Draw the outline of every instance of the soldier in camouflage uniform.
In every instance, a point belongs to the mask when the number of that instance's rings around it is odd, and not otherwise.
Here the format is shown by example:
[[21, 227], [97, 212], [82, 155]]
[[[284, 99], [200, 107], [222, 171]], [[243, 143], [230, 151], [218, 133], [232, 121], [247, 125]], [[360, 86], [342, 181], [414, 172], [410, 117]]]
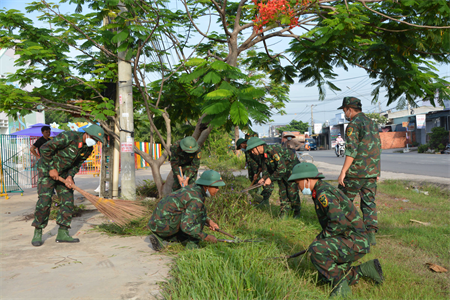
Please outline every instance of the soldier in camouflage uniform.
[[377, 186], [377, 179], [380, 174], [380, 165], [381, 143], [377, 125], [363, 113], [361, 111], [362, 106], [360, 99], [353, 97], [345, 97], [342, 106], [338, 108], [343, 109], [346, 117], [350, 122], [346, 130], [346, 147], [345, 152], [346, 158], [338, 180], [340, 189], [353, 201], [358, 192], [361, 198], [361, 209], [363, 213], [364, 222], [368, 231], [368, 235], [371, 245], [376, 245], [375, 234], [378, 230], [378, 224], [375, 198]]
[[298, 186], [293, 182], [288, 182], [288, 179], [291, 174], [292, 168], [299, 162], [295, 154], [288, 149], [280, 146], [281, 145], [266, 145], [266, 143], [257, 137], [253, 137], [248, 140], [247, 151], [251, 150], [252, 154], [261, 159], [262, 165], [262, 177], [259, 181], [260, 185], [262, 182], [266, 186], [268, 186], [277, 180], [279, 188], [281, 218], [287, 218], [292, 210], [294, 218], [299, 218], [301, 208], [300, 197], [298, 191]]
[[371, 250], [364, 223], [352, 201], [339, 189], [334, 187], [327, 183], [322, 181], [323, 175], [319, 173], [316, 166], [310, 163], [303, 163], [295, 166], [289, 179], [297, 184], [304, 195], [312, 195], [316, 211], [322, 230], [309, 247], [312, 263], [318, 271], [322, 280], [333, 286], [331, 297], [346, 297], [351, 295], [350, 285], [356, 284], [361, 276], [370, 278], [379, 283], [383, 282], [383, 275], [380, 263], [377, 259], [352, 267], [352, 263], [360, 259]]
[[180, 242], [186, 245], [187, 248], [197, 248], [200, 240], [216, 243], [217, 239], [213, 235], [209, 235], [203, 232], [203, 228], [206, 223], [212, 231], [220, 227], [207, 217], [206, 208], [204, 204], [207, 197], [214, 196], [218, 191], [220, 186], [225, 185], [219, 173], [213, 170], [209, 170], [204, 172], [198, 180], [193, 184], [171, 193], [160, 201], [154, 211], [148, 223], [148, 228], [154, 233], [149, 237], [154, 251], [160, 251], [163, 244], [160, 240], [168, 242]]
[[[171, 151], [170, 162], [173, 174], [174, 180], [172, 191], [175, 191], [181, 188], [181, 187], [189, 185], [195, 182], [200, 165], [201, 151], [197, 142], [193, 137], [189, 136], [173, 144], [170, 149]], [[183, 174], [186, 179], [182, 178], [180, 171], [180, 167], [181, 167]]]
[[[79, 171], [82, 164], [90, 155], [97, 141], [103, 142], [104, 132], [100, 126], [94, 125], [85, 128], [85, 132], [80, 132], [66, 131], [61, 133], [53, 139], [44, 144], [40, 149], [41, 158], [38, 163], [38, 191], [39, 199], [36, 205], [33, 224], [35, 231], [32, 241], [32, 246], [40, 246], [43, 244], [42, 239], [42, 230], [47, 226], [52, 202], [52, 194], [55, 189], [61, 202], [56, 221], [59, 226], [58, 234], [56, 238], [56, 242], [68, 242], [70, 243], [79, 242], [79, 239], [75, 239], [70, 236], [68, 230], [70, 226], [74, 209], [74, 201], [72, 185], [74, 184], [73, 178]], [[64, 178], [67, 182], [64, 184], [57, 179], [60, 177]]]
[[[236, 142], [237, 149], [241, 149], [245, 154], [246, 162], [248, 173], [248, 177], [250, 181], [254, 184], [259, 177], [259, 176], [262, 171], [262, 166], [261, 157], [253, 155], [250, 151], [246, 151], [247, 145], [247, 140], [241, 138]], [[261, 207], [265, 206], [269, 206], [269, 200], [272, 193], [274, 189], [274, 183], [267, 186], [263, 186], [263, 191], [262, 189], [261, 195], [264, 199], [258, 204], [262, 206]]]

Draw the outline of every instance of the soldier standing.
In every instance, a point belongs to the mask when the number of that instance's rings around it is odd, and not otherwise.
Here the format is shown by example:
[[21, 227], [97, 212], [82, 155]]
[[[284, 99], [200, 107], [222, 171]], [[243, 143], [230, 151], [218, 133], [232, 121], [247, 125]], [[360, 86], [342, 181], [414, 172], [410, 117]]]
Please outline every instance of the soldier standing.
[[363, 113], [361, 111], [362, 106], [360, 99], [353, 97], [344, 97], [342, 106], [338, 109], [343, 109], [346, 119], [350, 121], [346, 131], [346, 146], [345, 153], [346, 157], [338, 180], [340, 189], [353, 201], [358, 192], [361, 198], [361, 208], [365, 225], [368, 231], [369, 242], [374, 246], [376, 243], [375, 234], [378, 230], [378, 224], [375, 198], [377, 186], [377, 179], [380, 174], [380, 165], [381, 143], [377, 125]]
[[279, 145], [268, 145], [263, 141], [257, 137], [253, 137], [248, 140], [247, 151], [251, 150], [252, 154], [260, 158], [262, 166], [262, 177], [259, 181], [260, 185], [262, 182], [266, 187], [276, 181], [278, 182], [279, 188], [281, 218], [287, 218], [292, 210], [294, 218], [299, 218], [301, 208], [300, 197], [298, 191], [298, 186], [293, 182], [288, 182], [288, 179], [294, 166], [299, 163], [296, 155], [286, 148], [282, 147]]
[[179, 242], [186, 245], [186, 248], [198, 248], [198, 244], [201, 239], [216, 244], [217, 240], [213, 235], [209, 235], [203, 232], [203, 228], [206, 223], [212, 231], [219, 228], [217, 224], [207, 217], [206, 209], [204, 204], [207, 197], [215, 196], [221, 186], [226, 186], [219, 173], [212, 170], [206, 170], [195, 183], [171, 193], [160, 201], [154, 211], [148, 223], [148, 227], [154, 234], [149, 236], [153, 250], [160, 251], [164, 244], [160, 240], [167, 242]]
[[[201, 151], [197, 142], [192, 136], [188, 136], [172, 145], [171, 150], [170, 162], [173, 174], [174, 180], [172, 191], [176, 191], [182, 187], [194, 183], [197, 177], [198, 170], [200, 166]], [[180, 166], [183, 173], [183, 176], [181, 175], [180, 170]]]
[[[252, 184], [256, 182], [259, 177], [262, 170], [262, 164], [260, 156], [253, 155], [250, 151], [246, 151], [248, 141], [245, 139], [239, 138], [236, 144], [237, 148], [243, 150], [245, 154], [246, 162], [248, 173], [248, 177]], [[265, 206], [269, 206], [269, 200], [274, 188], [274, 183], [269, 184], [271, 185], [264, 186], [261, 195], [264, 199], [258, 205]]]
[[[74, 209], [74, 201], [72, 185], [74, 184], [73, 178], [78, 172], [83, 162], [90, 156], [94, 146], [97, 142], [103, 142], [104, 132], [100, 126], [94, 125], [85, 128], [85, 133], [80, 132], [66, 131], [61, 133], [53, 139], [44, 144], [40, 149], [41, 158], [38, 163], [38, 191], [39, 199], [36, 205], [32, 226], [36, 227], [32, 241], [32, 246], [40, 246], [43, 244], [42, 239], [42, 230], [47, 226], [52, 202], [52, 195], [55, 188], [61, 202], [56, 222], [59, 226], [56, 242], [66, 242], [70, 243], [79, 242], [79, 239], [73, 238], [69, 235], [69, 230]], [[67, 182], [64, 184], [57, 179], [61, 176]]]
[[372, 260], [357, 266], [351, 267], [352, 263], [358, 260], [371, 251], [364, 223], [352, 201], [340, 190], [323, 181], [324, 176], [318, 170], [316, 166], [310, 163], [303, 163], [295, 166], [289, 179], [297, 184], [304, 195], [312, 195], [317, 216], [322, 229], [308, 249], [311, 254], [311, 261], [319, 273], [322, 280], [334, 287], [330, 298], [351, 296], [352, 292], [349, 286], [357, 283], [360, 277], [367, 277], [378, 283], [382, 283], [384, 279], [382, 269], [378, 259]]

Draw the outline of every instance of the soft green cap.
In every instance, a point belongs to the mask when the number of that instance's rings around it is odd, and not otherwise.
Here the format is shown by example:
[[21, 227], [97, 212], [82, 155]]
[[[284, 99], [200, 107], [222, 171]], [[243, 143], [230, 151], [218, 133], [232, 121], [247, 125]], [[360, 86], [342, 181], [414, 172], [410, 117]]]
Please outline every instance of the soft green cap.
[[239, 149], [241, 144], [247, 142], [247, 140], [242, 138], [239, 138], [236, 143], [236, 148]]
[[261, 145], [265, 145], [266, 143], [264, 141], [257, 137], [251, 137], [248, 141], [246, 150], [248, 151], [256, 147]]
[[83, 128], [85, 132], [89, 134], [93, 138], [98, 141], [102, 143], [103, 143], [104, 139], [104, 131], [100, 126], [93, 124], [91, 124]]
[[362, 105], [360, 99], [359, 99], [355, 97], [344, 97], [342, 105], [337, 109], [342, 109], [345, 107], [350, 107], [360, 109], [362, 109]]
[[299, 164], [298, 164], [293, 168], [292, 173], [288, 180], [288, 181], [292, 181], [300, 179], [311, 178], [325, 178], [325, 176], [321, 173], [320, 173], [315, 165], [311, 163], [301, 163]]
[[225, 186], [225, 184], [222, 179], [221, 175], [217, 172], [213, 170], [208, 170], [204, 172], [203, 172], [199, 179], [195, 182], [196, 184], [206, 186], [212, 186], [216, 187]]
[[180, 145], [181, 149], [186, 152], [189, 153], [193, 153], [197, 151], [199, 147], [197, 141], [191, 136], [189, 136], [181, 140]]

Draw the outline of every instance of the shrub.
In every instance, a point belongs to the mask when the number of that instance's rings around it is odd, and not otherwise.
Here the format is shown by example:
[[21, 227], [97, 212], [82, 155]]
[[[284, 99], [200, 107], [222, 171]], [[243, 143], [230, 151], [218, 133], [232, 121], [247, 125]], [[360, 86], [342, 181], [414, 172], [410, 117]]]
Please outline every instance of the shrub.
[[441, 144], [445, 144], [446, 140], [447, 141], [449, 133], [450, 132], [444, 129], [446, 128], [440, 127], [435, 127], [431, 129], [432, 133], [430, 135], [430, 146], [432, 149], [436, 149]]
[[418, 149], [418, 153], [422, 153], [426, 152], [428, 148], [428, 144], [423, 144], [419, 146]]
[[442, 151], [446, 148], [445, 147], [442, 143], [440, 144], [439, 144], [438, 148], [437, 146], [438, 150]]

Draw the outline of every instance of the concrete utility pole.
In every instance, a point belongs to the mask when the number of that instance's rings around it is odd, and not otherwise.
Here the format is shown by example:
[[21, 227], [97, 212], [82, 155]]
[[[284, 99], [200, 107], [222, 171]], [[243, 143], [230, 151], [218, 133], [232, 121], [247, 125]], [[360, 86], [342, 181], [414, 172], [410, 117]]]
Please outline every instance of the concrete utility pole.
[[382, 111], [381, 108], [381, 104], [382, 103], [378, 102], [379, 111], [380, 115]]
[[316, 105], [311, 105], [311, 123], [312, 133], [314, 130], [314, 126], [313, 111], [313, 107]]
[[[119, 58], [118, 65], [118, 88], [120, 111], [120, 124], [121, 128], [120, 132], [121, 152], [121, 166], [122, 182], [121, 180], [122, 197], [131, 200], [136, 200], [135, 164], [134, 151], [133, 153], [134, 141], [134, 121], [133, 108], [132, 85], [132, 65], [124, 60], [128, 50], [118, 53]], [[120, 1], [118, 5], [121, 13], [128, 11]]]

